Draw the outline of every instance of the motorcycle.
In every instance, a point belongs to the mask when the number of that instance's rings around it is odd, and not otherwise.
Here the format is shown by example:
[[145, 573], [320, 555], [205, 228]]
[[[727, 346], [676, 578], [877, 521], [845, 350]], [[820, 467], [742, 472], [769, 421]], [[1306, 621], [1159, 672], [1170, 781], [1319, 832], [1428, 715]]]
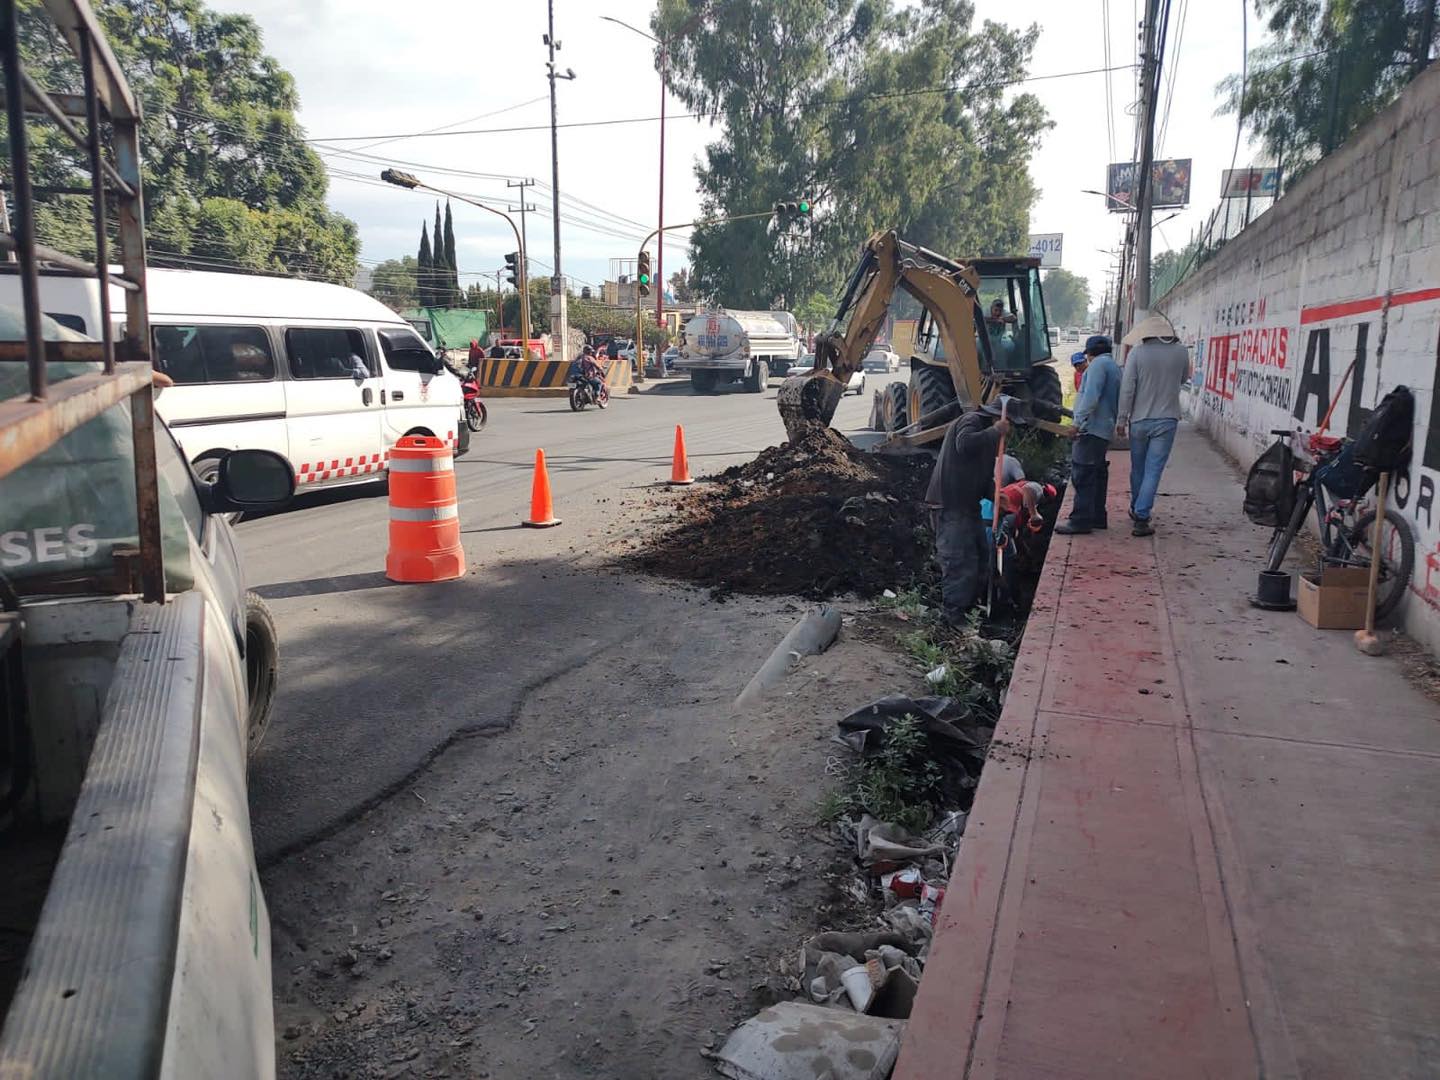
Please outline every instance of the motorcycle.
[[607, 407], [609, 400], [609, 394], [608, 387], [602, 382], [598, 395], [587, 378], [578, 374], [571, 377], [569, 381], [570, 389], [569, 400], [572, 411], [580, 411], [590, 404], [594, 404], [602, 410]]
[[480, 390], [478, 382], [478, 369], [472, 367], [467, 375], [461, 381], [463, 397], [465, 424], [470, 431], [478, 434], [485, 426], [489, 417], [486, 407], [480, 397]]

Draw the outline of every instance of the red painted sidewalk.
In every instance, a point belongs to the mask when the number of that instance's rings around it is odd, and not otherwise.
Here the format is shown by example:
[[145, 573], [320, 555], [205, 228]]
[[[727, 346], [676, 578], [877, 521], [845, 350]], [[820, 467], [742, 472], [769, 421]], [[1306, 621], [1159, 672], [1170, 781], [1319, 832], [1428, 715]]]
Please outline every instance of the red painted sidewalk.
[[1132, 539], [1125, 515], [1129, 455], [1111, 455], [1111, 531], [1074, 538], [1055, 537], [894, 1077], [898, 1080], [968, 1077], [1105, 1078], [1435, 1076], [1440, 1067], [1440, 709], [1406, 685], [1394, 660], [1362, 658], [1345, 632], [1315, 632], [1290, 613], [1259, 613], [1246, 604], [1268, 535], [1242, 518], [1239, 481], [1201, 435], [1182, 429], [1156, 512], [1157, 538]]

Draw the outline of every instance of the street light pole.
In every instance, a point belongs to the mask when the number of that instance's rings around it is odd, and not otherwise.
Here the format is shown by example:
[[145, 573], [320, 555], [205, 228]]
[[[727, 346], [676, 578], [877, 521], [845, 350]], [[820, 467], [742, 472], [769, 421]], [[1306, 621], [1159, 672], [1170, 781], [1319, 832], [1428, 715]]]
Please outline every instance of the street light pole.
[[523, 359], [531, 360], [530, 346], [528, 280], [526, 267], [527, 257], [522, 233], [512, 218], [508, 214], [471, 198], [426, 184], [412, 174], [393, 169], [385, 169], [379, 174], [382, 180], [393, 185], [410, 190], [419, 189], [429, 191], [490, 212], [504, 219], [511, 227], [518, 249], [518, 287], [520, 294], [520, 338]]
[[558, 175], [558, 116], [556, 86], [555, 54], [557, 49], [554, 26], [554, 0], [548, 0], [548, 32], [544, 39], [548, 49], [548, 73], [550, 96], [552, 150], [552, 209], [553, 231], [553, 275], [551, 285], [552, 295], [558, 293], [562, 287], [560, 217], [560, 189]]
[[665, 146], [666, 124], [666, 71], [668, 54], [665, 44], [660, 42], [660, 126], [659, 149], [659, 203], [657, 215], [658, 229], [656, 256], [657, 261], [656, 286], [656, 324], [664, 326], [663, 302], [665, 279], [664, 270], [664, 230], [663, 226], [664, 216]]

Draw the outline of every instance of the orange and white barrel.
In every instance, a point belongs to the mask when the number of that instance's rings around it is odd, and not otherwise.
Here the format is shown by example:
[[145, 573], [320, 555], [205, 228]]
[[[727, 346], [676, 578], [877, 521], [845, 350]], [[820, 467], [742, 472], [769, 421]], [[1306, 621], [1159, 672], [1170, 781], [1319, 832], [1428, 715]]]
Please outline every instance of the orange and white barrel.
[[460, 578], [465, 572], [465, 556], [461, 545], [452, 449], [443, 440], [430, 436], [405, 436], [396, 443], [389, 456], [389, 547], [386, 563], [386, 577], [397, 582], [429, 582]]

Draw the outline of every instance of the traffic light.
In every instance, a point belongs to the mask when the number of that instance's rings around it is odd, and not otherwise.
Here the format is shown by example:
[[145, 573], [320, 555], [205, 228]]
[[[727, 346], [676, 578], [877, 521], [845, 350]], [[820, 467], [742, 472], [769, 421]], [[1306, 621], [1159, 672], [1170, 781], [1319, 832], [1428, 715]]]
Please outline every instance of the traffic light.
[[792, 224], [809, 217], [811, 210], [811, 203], [805, 199], [786, 201], [779, 201], [773, 204], [773, 211], [781, 227], [787, 227]]
[[506, 279], [510, 285], [518, 287], [519, 257], [519, 252], [505, 254], [506, 270]]
[[639, 293], [642, 297], [650, 294], [652, 281], [651, 270], [651, 254], [647, 251], [641, 251], [638, 256], [637, 267], [637, 281]]

